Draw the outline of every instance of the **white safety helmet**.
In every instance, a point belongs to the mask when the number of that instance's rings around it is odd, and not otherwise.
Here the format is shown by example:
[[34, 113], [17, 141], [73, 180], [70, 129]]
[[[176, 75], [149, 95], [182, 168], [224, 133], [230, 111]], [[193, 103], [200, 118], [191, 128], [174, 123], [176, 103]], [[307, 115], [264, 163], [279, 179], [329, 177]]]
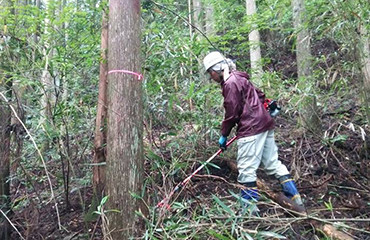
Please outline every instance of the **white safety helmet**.
[[215, 52], [211, 52], [207, 55], [205, 57], [203, 60], [203, 64], [204, 64], [205, 71], [207, 71], [213, 66], [224, 61], [225, 61], [226, 58], [219, 52], [217, 51], [213, 51]]

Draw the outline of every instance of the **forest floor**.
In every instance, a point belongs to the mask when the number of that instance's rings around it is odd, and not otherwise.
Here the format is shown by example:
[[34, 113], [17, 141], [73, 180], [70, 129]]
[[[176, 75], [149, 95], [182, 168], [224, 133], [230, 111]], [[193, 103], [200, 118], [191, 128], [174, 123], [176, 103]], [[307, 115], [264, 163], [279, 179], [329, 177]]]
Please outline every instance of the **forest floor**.
[[[356, 111], [346, 112], [343, 118], [339, 120], [333, 117], [335, 113], [327, 114], [322, 118], [324, 138], [304, 135], [300, 130], [296, 130], [296, 120], [294, 116], [283, 115], [277, 118], [276, 140], [279, 147], [280, 160], [288, 166], [297, 181], [297, 185], [304, 200], [307, 213], [315, 216], [320, 219], [338, 219], [337, 223], [343, 223], [344, 219], [349, 219], [344, 223], [351, 228], [344, 228], [345, 232], [357, 239], [370, 239], [370, 235], [360, 230], [370, 231], [369, 221], [358, 222], [357, 218], [370, 219], [369, 152], [369, 131], [352, 124]], [[14, 224], [25, 239], [61, 239], [65, 240], [80, 239], [101, 239], [101, 229], [96, 223], [96, 219], [86, 222], [81, 202], [87, 207], [91, 202], [92, 190], [88, 187], [81, 189], [80, 194], [73, 192], [70, 197], [70, 205], [67, 209], [61, 201], [59, 205], [59, 211], [62, 230], [58, 230], [56, 214], [53, 202], [39, 204], [31, 200], [26, 208], [15, 212], [11, 219]], [[231, 198], [229, 190], [238, 191], [236, 179], [237, 173], [227, 164], [235, 160], [236, 149], [234, 145], [212, 163], [219, 165], [220, 169], [212, 168], [211, 172], [202, 172], [195, 176], [179, 197], [198, 199], [192, 203], [204, 205], [212, 204], [211, 195], [215, 195], [223, 199]], [[289, 225], [291, 239], [313, 239], [313, 233], [307, 233], [307, 229], [313, 229], [312, 218], [295, 222]], [[278, 216], [279, 218], [292, 217], [291, 213], [277, 209], [268, 204], [268, 201], [262, 200], [258, 205], [261, 217]], [[259, 169], [258, 176], [264, 181], [268, 188], [276, 191], [280, 190], [277, 181], [265, 175], [263, 171]], [[18, 199], [27, 194], [18, 189], [14, 199]], [[12, 239], [20, 239], [19, 235], [13, 230]], [[249, 223], [248, 227], [253, 230], [258, 223]], [[193, 169], [188, 170], [189, 175], [197, 167], [195, 164]], [[198, 146], [202, 148], [206, 150], [207, 146]], [[209, 157], [203, 156], [199, 153], [202, 159]], [[368, 134], [364, 141], [364, 133]], [[305, 236], [300, 235], [306, 231]]]
[[[347, 225], [341, 229], [355, 239], [370, 240], [370, 195], [369, 174], [370, 164], [369, 157], [370, 151], [369, 130], [368, 126], [364, 127], [358, 120], [358, 107], [336, 110], [334, 102], [322, 115], [322, 132], [320, 136], [305, 135], [297, 126], [297, 117], [295, 113], [281, 114], [276, 120], [277, 125], [275, 137], [279, 148], [279, 158], [291, 170], [304, 201], [307, 213], [317, 218], [316, 220], [310, 219], [293, 222], [288, 226], [290, 239], [315, 239], [317, 229], [312, 225], [328, 223], [324, 219]], [[49, 194], [48, 185], [40, 183], [33, 186], [34, 191], [26, 192], [25, 182], [12, 187], [12, 196], [14, 213], [11, 217], [11, 221], [25, 239], [61, 239], [65, 240], [82, 239], [102, 239], [101, 229], [94, 218], [87, 219], [84, 214], [91, 203], [92, 191], [91, 187], [85, 187], [70, 193], [69, 200], [70, 204], [67, 208], [63, 202], [58, 203], [62, 229], [58, 228], [57, 216], [55, 206]], [[235, 162], [236, 150], [234, 146], [212, 162], [221, 168], [210, 168], [210, 172], [203, 171], [194, 177], [190, 183], [177, 198], [191, 198], [196, 199], [191, 204], [206, 207], [213, 203], [211, 194], [223, 199], [231, 199], [230, 191], [239, 192], [236, 180], [237, 174], [230, 166], [230, 162]], [[264, 198], [258, 204], [261, 217], [266, 217], [266, 224], [278, 224], [270, 222], [272, 215], [281, 219], [293, 216], [290, 212], [277, 208]], [[263, 179], [269, 190], [280, 191], [278, 182], [259, 170], [258, 174], [259, 178]], [[217, 151], [215, 143], [208, 142], [198, 146], [197, 156], [202, 160], [207, 159], [210, 146]], [[255, 229], [264, 225], [260, 223], [249, 222], [248, 229]], [[20, 235], [13, 230], [11, 239], [21, 239]], [[162, 192], [158, 182], [158, 186], [151, 186], [153, 191]], [[186, 174], [190, 174], [199, 165], [195, 165], [190, 169], [186, 170]], [[58, 169], [50, 170], [51, 174], [57, 173]], [[184, 179], [182, 175], [176, 181], [180, 182]], [[63, 199], [62, 194], [58, 194], [58, 199]], [[25, 207], [16, 207], [21, 202]], [[41, 203], [34, 199], [44, 199]], [[158, 146], [165, 151], [165, 146]], [[27, 204], [23, 203], [27, 197]], [[62, 193], [63, 189], [56, 192]], [[35, 172], [31, 174], [40, 175]]]
[[[312, 220], [292, 222], [289, 227], [279, 222], [280, 227], [290, 229], [287, 239], [317, 239], [313, 236], [318, 235], [327, 240], [324, 233], [316, 233], [327, 223], [325, 219], [331, 219], [330, 223], [345, 223], [349, 228], [342, 227], [342, 231], [356, 239], [366, 240], [370, 239], [370, 189], [369, 180], [370, 160], [369, 156], [370, 152], [369, 129], [362, 129], [355, 125], [353, 119], [355, 112], [346, 112], [344, 119], [335, 119], [331, 116], [336, 115], [333, 111], [332, 115], [327, 113], [322, 119], [324, 138], [306, 135], [296, 128], [296, 119], [290, 116], [282, 116], [277, 118], [276, 140], [279, 148], [279, 158], [290, 170], [296, 180], [297, 186], [304, 201], [306, 214], [317, 217], [317, 222]], [[213, 194], [225, 199], [230, 198], [230, 190], [238, 193], [237, 178], [237, 172], [230, 162], [235, 162], [235, 158], [221, 157], [214, 162], [221, 168], [212, 172], [206, 177], [198, 177], [191, 191], [193, 196], [202, 195], [201, 199]], [[295, 215], [283, 208], [278, 209], [263, 198], [258, 205], [260, 210], [259, 216], [266, 217], [267, 225], [259, 223], [248, 223], [248, 229], [263, 228], [267, 229], [273, 225], [270, 221], [271, 217], [280, 218], [291, 217]], [[266, 175], [260, 168], [257, 173], [259, 178], [263, 180], [266, 188], [277, 193], [282, 191], [277, 180]], [[262, 191], [263, 197], [267, 195]], [[360, 218], [366, 221], [357, 220]]]

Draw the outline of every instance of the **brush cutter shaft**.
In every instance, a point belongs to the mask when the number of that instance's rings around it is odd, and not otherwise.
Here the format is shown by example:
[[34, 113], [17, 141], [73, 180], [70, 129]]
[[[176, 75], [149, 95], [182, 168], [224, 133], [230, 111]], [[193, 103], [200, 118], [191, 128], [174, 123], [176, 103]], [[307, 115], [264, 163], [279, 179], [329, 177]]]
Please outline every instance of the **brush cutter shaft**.
[[[184, 180], [183, 179], [182, 186], [183, 186], [195, 175], [206, 165], [222, 152], [222, 149], [220, 149], [205, 162], [199, 167], [189, 176]], [[231, 140], [227, 142], [226, 146], [229, 146], [236, 138], [236, 136], [231, 139]]]
[[[195, 175], [206, 165], [222, 152], [222, 149], [220, 149], [205, 162], [200, 166], [189, 176], [177, 185], [176, 186], [167, 197], [157, 204], [157, 207], [163, 206], [167, 206], [165, 207], [167, 208], [171, 207], [168, 204], [169, 199], [170, 199], [174, 193], [186, 185], [191, 178]], [[235, 136], [227, 142], [226, 146], [229, 146], [237, 137]]]
[[189, 176], [184, 180], [183, 179], [182, 185], [184, 185], [195, 175], [206, 165], [222, 152], [222, 150], [220, 149], [205, 162], [199, 167]]

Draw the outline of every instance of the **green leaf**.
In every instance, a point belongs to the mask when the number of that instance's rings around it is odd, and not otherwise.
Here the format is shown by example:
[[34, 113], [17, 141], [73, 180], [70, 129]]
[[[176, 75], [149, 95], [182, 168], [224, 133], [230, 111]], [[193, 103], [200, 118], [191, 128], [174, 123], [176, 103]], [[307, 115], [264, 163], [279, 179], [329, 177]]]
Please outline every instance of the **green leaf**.
[[109, 197], [110, 196], [107, 196], [103, 197], [100, 203], [100, 206], [103, 206], [107, 201]]
[[116, 209], [112, 209], [110, 210], [105, 210], [104, 213], [111, 213], [109, 212], [117, 213], [121, 213], [121, 211]]
[[88, 163], [82, 165], [91, 166], [105, 166], [106, 164], [106, 162], [102, 162], [98, 163]]
[[261, 236], [274, 238], [279, 239], [286, 239], [286, 237], [277, 233], [269, 231], [262, 231], [258, 232], [257, 236]]
[[196, 83], [192, 82], [189, 89], [188, 94], [186, 98], [187, 100], [193, 97], [194, 93], [195, 84]]
[[233, 216], [235, 216], [235, 213], [216, 196], [214, 195], [212, 195], [212, 197], [216, 202], [218, 204], [222, 207], [222, 209], [226, 211], [228, 213]]
[[133, 198], [138, 199], [142, 199], [142, 198], [139, 194], [132, 192], [130, 192], [130, 194]]
[[214, 230], [209, 230], [208, 232], [211, 236], [217, 238], [215, 239], [226, 240], [230, 240], [230, 238], [222, 235], [218, 233]]
[[245, 237], [248, 239], [246, 240], [254, 240], [248, 233], [244, 232], [240, 233]]
[[213, 163], [209, 162], [208, 165], [213, 167], [217, 169], [219, 169], [221, 168], [217, 165]]
[[338, 135], [334, 138], [330, 139], [331, 144], [332, 143], [339, 142], [343, 143], [344, 142], [348, 139], [348, 136], [346, 135]]
[[[100, 215], [101, 215], [101, 212], [99, 211], [93, 211], [93, 213]], [[98, 208], [98, 210], [99, 210], [99, 209]]]

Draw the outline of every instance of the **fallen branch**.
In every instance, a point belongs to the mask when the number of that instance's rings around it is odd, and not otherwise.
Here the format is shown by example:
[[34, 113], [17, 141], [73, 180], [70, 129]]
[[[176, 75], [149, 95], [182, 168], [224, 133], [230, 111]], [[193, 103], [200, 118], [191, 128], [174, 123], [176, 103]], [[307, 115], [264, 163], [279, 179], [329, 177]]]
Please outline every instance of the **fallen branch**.
[[326, 224], [322, 227], [322, 231], [331, 239], [340, 240], [352, 240], [354, 239], [350, 236], [336, 229], [333, 225]]

